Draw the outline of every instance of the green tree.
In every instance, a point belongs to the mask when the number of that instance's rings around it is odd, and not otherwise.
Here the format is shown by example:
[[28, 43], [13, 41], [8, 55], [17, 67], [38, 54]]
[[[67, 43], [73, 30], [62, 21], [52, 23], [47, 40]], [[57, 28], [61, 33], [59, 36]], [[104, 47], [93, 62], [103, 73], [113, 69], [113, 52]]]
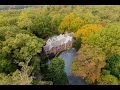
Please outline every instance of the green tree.
[[89, 45], [94, 46], [98, 46], [96, 47], [102, 48], [102, 49], [106, 54], [108, 57], [116, 54], [120, 55], [120, 37], [119, 39], [120, 35], [120, 23], [113, 23], [107, 26], [102, 30], [98, 32], [97, 31], [94, 35], [93, 33], [88, 40]]
[[64, 16], [59, 13], [56, 14], [56, 11], [54, 15], [52, 15], [51, 24], [51, 29], [56, 33], [58, 33], [58, 28], [62, 20], [63, 17]]
[[78, 39], [77, 37], [73, 44], [73, 47], [78, 51], [80, 49], [81, 45], [81, 38], [79, 37]]
[[118, 80], [115, 76], [109, 74], [107, 75], [101, 75], [99, 79], [97, 80], [97, 84], [100, 85], [119, 85]]
[[27, 12], [23, 11], [22, 11], [18, 19], [18, 22], [17, 23], [19, 27], [23, 29], [30, 30], [33, 24], [32, 20], [29, 13], [26, 11]]
[[15, 25], [16, 27], [17, 23], [18, 16], [14, 16], [6, 15], [8, 16], [0, 15], [0, 25], [1, 27], [6, 26], [14, 26]]
[[0, 27], [0, 40], [4, 41], [5, 39], [10, 37], [11, 36], [15, 36], [18, 31], [18, 27], [14, 26], [3, 26], [5, 27]]
[[3, 72], [8, 74], [14, 72], [16, 70], [17, 66], [18, 65], [15, 65], [9, 58], [9, 60], [4, 57], [4, 55], [0, 54], [0, 73], [2, 73]]
[[56, 57], [52, 59], [50, 65], [48, 67], [48, 77], [52, 82], [53, 80], [53, 84], [56, 85], [65, 85], [67, 82], [67, 77], [65, 72], [64, 71], [64, 62], [62, 58], [58, 58]]
[[32, 28], [31, 31], [31, 32], [40, 38], [45, 38], [54, 34], [54, 30], [52, 30], [51, 25], [51, 17], [47, 15], [39, 15], [41, 16], [37, 16], [33, 21], [33, 23], [34, 23]]
[[103, 68], [101, 73], [102, 75], [106, 75], [110, 74], [110, 71], [105, 69], [104, 69]]
[[17, 70], [13, 73], [10, 75], [11, 74], [7, 75], [3, 73], [0, 73], [0, 85], [31, 85], [31, 83], [33, 79], [33, 77], [28, 75], [32, 74], [31, 73], [32, 69], [32, 67], [28, 66], [22, 62], [18, 64], [21, 66], [22, 66], [22, 71], [18, 70]]
[[29, 65], [33, 67], [33, 72], [32, 70], [33, 75], [37, 75], [35, 76], [39, 75], [40, 71], [40, 61], [41, 61], [38, 55], [34, 56], [31, 60], [31, 61]]
[[119, 55], [115, 55], [113, 56], [109, 59], [107, 60], [107, 64], [106, 69], [110, 71], [111, 74], [117, 76], [115, 77], [120, 78], [120, 56]]
[[15, 58], [19, 59], [20, 61], [29, 60], [35, 55], [38, 53], [40, 53], [42, 50], [42, 46], [44, 45], [44, 41], [43, 40], [36, 37], [37, 36], [32, 36], [25, 34], [20, 33], [18, 34], [14, 37], [11, 37], [7, 39], [7, 40], [3, 42], [2, 52], [6, 54], [7, 55], [11, 55]]

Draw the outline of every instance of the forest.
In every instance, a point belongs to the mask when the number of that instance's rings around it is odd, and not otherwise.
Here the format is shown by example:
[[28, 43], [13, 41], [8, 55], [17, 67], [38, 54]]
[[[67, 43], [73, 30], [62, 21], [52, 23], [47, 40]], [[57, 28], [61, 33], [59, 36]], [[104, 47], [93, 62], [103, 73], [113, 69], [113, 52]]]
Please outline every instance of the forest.
[[[88, 85], [120, 85], [120, 25], [120, 6], [104, 5], [47, 5], [36, 5], [21, 9], [14, 9], [16, 8], [5, 10], [0, 10], [0, 85], [69, 85], [68, 78], [64, 70], [65, 66], [63, 59], [58, 56], [52, 55], [46, 56], [43, 52], [43, 48], [48, 38], [52, 37], [52, 36], [61, 34], [65, 32], [65, 31], [69, 33], [72, 32], [74, 33], [74, 39], [73, 48], [75, 48], [77, 52], [72, 63], [71, 68], [73, 75], [77, 76], [85, 80]], [[46, 64], [49, 58], [51, 60], [51, 64]]]

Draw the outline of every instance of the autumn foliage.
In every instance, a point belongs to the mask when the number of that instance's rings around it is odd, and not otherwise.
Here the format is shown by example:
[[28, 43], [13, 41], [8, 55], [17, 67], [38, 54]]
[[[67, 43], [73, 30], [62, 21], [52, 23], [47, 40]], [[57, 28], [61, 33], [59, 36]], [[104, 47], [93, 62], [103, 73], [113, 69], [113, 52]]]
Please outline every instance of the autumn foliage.
[[[10, 8], [9, 9], [9, 5], [0, 5], [0, 85], [40, 85], [52, 84], [55, 85], [63, 85], [68, 84], [66, 73], [64, 71], [66, 65], [64, 65], [64, 61], [56, 56], [55, 59], [53, 55], [49, 56], [44, 54], [43, 47], [48, 38], [61, 34], [65, 32], [74, 32], [74, 39], [73, 48], [75, 48], [77, 52], [77, 56], [73, 59], [72, 70], [73, 75], [84, 78], [84, 79], [88, 84], [105, 85], [116, 85], [120, 84], [120, 7], [116, 5], [117, 6], [113, 6], [105, 5], [101, 6], [74, 5], [27, 5], [28, 8], [20, 9], [20, 8], [25, 6], [19, 5], [13, 5], [14, 9]], [[52, 62], [49, 65], [47, 64], [48, 60]], [[9, 10], [2, 10], [4, 9], [8, 9], [4, 7], [8, 7]], [[19, 9], [14, 8], [16, 7], [20, 7]]]
[[106, 54], [108, 57], [112, 57], [111, 56], [116, 54], [120, 55], [120, 23], [113, 23], [108, 25], [103, 29], [103, 30], [94, 34], [92, 34], [88, 40], [88, 44], [92, 46], [96, 46], [100, 48], [102, 48], [102, 49]]
[[85, 42], [86, 40], [89, 36], [89, 35], [98, 31], [102, 30], [103, 26], [102, 28], [102, 25], [98, 24], [87, 24], [83, 26], [75, 32], [74, 36], [77, 38], [80, 37], [82, 38], [82, 42]]
[[72, 65], [72, 70], [75, 75], [83, 78], [87, 80], [89, 84], [94, 83], [96, 79], [98, 79], [100, 75], [101, 71], [101, 67], [102, 68], [104, 67], [106, 63], [105, 62], [105, 55], [101, 50], [100, 48], [93, 48], [88, 45], [82, 45], [80, 50], [77, 52], [77, 56], [76, 56]]
[[83, 26], [83, 20], [79, 17], [78, 17], [73, 13], [69, 13], [71, 14], [66, 15], [63, 19], [61, 23], [58, 28], [58, 31], [62, 33], [65, 31], [72, 32], [78, 31], [77, 30], [82, 24]]

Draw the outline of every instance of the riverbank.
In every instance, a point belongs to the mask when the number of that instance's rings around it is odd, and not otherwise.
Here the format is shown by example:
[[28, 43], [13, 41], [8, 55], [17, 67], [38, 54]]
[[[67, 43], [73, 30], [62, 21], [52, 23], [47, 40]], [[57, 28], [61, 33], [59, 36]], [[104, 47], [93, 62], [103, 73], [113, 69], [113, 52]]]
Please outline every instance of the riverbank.
[[83, 79], [80, 78], [75, 76], [71, 73], [71, 66], [73, 59], [76, 55], [76, 51], [73, 47], [72, 49], [62, 52], [59, 56], [59, 57], [63, 58], [63, 59], [65, 63], [65, 71], [68, 77], [69, 85], [86, 85], [86, 84]]

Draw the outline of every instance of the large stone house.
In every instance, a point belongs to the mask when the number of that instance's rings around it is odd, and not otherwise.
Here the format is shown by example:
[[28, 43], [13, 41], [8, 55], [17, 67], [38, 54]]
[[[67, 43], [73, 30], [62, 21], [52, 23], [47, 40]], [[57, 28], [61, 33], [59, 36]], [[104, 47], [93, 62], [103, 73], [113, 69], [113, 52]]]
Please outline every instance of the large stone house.
[[43, 49], [46, 55], [47, 54], [52, 54], [50, 53], [56, 54], [64, 50], [70, 49], [72, 47], [73, 41], [73, 33], [68, 33], [64, 34], [60, 34], [59, 36], [55, 36], [48, 39], [45, 46], [44, 45]]

